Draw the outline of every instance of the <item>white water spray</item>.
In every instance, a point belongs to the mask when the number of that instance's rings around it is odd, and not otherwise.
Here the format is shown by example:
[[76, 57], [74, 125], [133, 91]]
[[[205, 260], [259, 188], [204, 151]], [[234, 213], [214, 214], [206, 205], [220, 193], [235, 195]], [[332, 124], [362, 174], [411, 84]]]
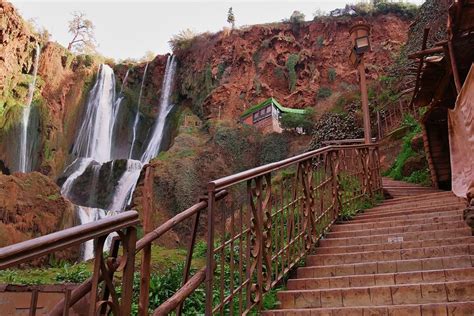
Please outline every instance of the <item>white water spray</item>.
[[139, 96], [137, 106], [137, 110], [132, 131], [132, 141], [130, 149], [129, 158], [130, 159], [134, 158], [133, 157], [133, 153], [136, 140], [136, 137], [139, 120], [140, 112], [140, 105], [142, 97], [143, 89], [144, 84], [148, 67], [148, 62], [147, 62], [145, 67], [144, 72], [142, 79]]
[[91, 158], [98, 162], [102, 163], [111, 160], [112, 136], [114, 121], [113, 105], [115, 101], [115, 78], [113, 70], [108, 65], [102, 64], [100, 70], [99, 75], [93, 88], [90, 93], [86, 108], [86, 113], [73, 149], [73, 153], [76, 157]]
[[174, 56], [169, 56], [167, 62], [164, 79], [162, 86], [162, 94], [160, 100], [160, 108], [158, 117], [153, 128], [152, 134], [146, 149], [143, 154], [140, 160], [145, 163], [149, 162], [153, 158], [159, 153], [160, 148], [163, 137], [163, 133], [166, 121], [166, 118], [173, 107], [173, 104], [170, 103], [170, 99], [174, 80], [174, 76], [176, 71], [176, 62]]
[[40, 52], [40, 47], [37, 42], [36, 47], [35, 56], [33, 68], [33, 80], [29, 83], [27, 100], [22, 112], [21, 129], [20, 143], [19, 158], [19, 172], [27, 172], [31, 171], [31, 142], [28, 142], [28, 129], [30, 118], [31, 109], [31, 105], [33, 100], [36, 82], [38, 67]]

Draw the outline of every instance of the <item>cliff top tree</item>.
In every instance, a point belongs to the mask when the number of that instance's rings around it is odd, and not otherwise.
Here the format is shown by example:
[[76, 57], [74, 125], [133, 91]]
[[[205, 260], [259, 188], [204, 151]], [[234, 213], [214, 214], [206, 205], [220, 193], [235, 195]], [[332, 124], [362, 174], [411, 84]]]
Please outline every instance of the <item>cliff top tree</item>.
[[74, 50], [78, 52], [90, 52], [95, 51], [95, 45], [94, 26], [91, 20], [87, 19], [85, 13], [81, 12], [72, 12], [73, 19], [69, 23], [69, 32], [74, 36], [68, 45], [68, 50]]
[[227, 20], [228, 23], [231, 24], [232, 29], [234, 29], [235, 25], [235, 18], [232, 7], [230, 7], [228, 11]]
[[304, 13], [301, 12], [297, 10], [295, 10], [290, 17], [290, 22], [296, 24], [297, 24], [301, 23], [305, 21], [305, 17]]

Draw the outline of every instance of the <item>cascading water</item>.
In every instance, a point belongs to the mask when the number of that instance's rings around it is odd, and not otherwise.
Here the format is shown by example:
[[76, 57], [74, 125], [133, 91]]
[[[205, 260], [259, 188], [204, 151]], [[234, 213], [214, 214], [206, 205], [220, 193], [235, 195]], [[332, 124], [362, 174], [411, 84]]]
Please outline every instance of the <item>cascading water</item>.
[[142, 97], [143, 89], [144, 84], [148, 67], [148, 63], [146, 63], [143, 76], [142, 79], [139, 96], [137, 104], [137, 110], [132, 131], [132, 141], [130, 149], [129, 158], [130, 159], [132, 159], [136, 140], [136, 137], [139, 120], [140, 112], [140, 105]]
[[35, 56], [33, 70], [33, 78], [29, 85], [28, 90], [27, 100], [22, 112], [21, 129], [20, 141], [19, 158], [19, 172], [27, 172], [31, 171], [31, 144], [28, 140], [28, 130], [31, 110], [31, 106], [33, 99], [36, 83], [38, 67], [40, 52], [40, 47], [37, 42], [36, 47]]
[[77, 157], [86, 158], [91, 158], [100, 163], [106, 162], [111, 160], [112, 138], [113, 127], [115, 122], [113, 112], [115, 100], [115, 77], [112, 68], [102, 63], [96, 83], [92, 89], [87, 103], [85, 116], [77, 137], [73, 150], [73, 154]]
[[174, 56], [169, 56], [167, 62], [164, 79], [162, 86], [162, 93], [160, 101], [160, 109], [158, 117], [154, 125], [152, 134], [146, 149], [141, 157], [141, 161], [145, 163], [150, 161], [154, 157], [158, 154], [163, 137], [163, 133], [166, 121], [166, 118], [173, 107], [173, 104], [170, 103], [170, 98], [172, 90], [174, 77], [176, 70], [176, 62]]
[[[90, 93], [83, 123], [78, 133], [76, 142], [73, 148], [73, 153], [77, 158], [64, 172], [70, 174], [63, 184], [61, 190], [62, 194], [68, 197], [78, 178], [88, 170], [92, 170], [92, 174], [90, 198], [96, 200], [100, 169], [103, 163], [112, 160], [112, 142], [114, 127], [117, 121], [117, 114], [123, 95], [119, 93], [115, 100], [115, 79], [112, 68], [102, 64], [97, 81]], [[81, 224], [89, 223], [114, 213], [124, 211], [127, 205], [129, 204], [143, 165], [157, 155], [159, 151], [167, 116], [173, 107], [170, 103], [170, 99], [176, 66], [175, 58], [170, 56], [167, 61], [160, 102], [160, 110], [147, 143], [144, 153], [140, 160], [127, 159], [126, 171], [121, 175], [116, 186], [108, 209], [113, 211], [108, 211], [98, 208], [77, 206], [77, 213]], [[93, 242], [84, 244], [83, 251], [83, 259], [87, 260], [93, 257]], [[140, 99], [143, 92], [143, 87], [148, 64], [145, 68], [140, 90]], [[137, 121], [134, 123], [134, 137], [136, 137]], [[133, 142], [129, 151], [131, 152], [134, 146]], [[111, 166], [113, 172], [113, 162]]]
[[117, 119], [117, 115], [118, 115], [120, 111], [120, 107], [123, 100], [124, 99], [123, 90], [126, 83], [129, 75], [130, 69], [128, 69], [124, 77], [118, 96], [114, 105], [114, 123]]

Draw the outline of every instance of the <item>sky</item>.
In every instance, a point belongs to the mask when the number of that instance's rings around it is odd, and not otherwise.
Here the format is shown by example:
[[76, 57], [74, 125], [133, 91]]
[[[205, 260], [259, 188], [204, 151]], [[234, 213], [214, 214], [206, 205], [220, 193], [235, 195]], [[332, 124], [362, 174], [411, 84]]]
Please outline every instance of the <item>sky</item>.
[[[304, 13], [307, 20], [312, 19], [315, 11], [319, 9], [326, 12], [338, 8], [344, 7], [347, 2], [352, 3], [356, 1], [345, 0], [279, 1], [266, 0], [254, 1], [217, 0], [209, 1], [185, 1], [181, 0], [167, 1], [158, 0], [118, 1], [103, 0], [99, 1], [85, 0], [81, 1], [59, 0], [54, 1], [36, 0], [11, 0], [25, 20], [34, 19], [37, 25], [46, 28], [52, 35], [52, 39], [66, 47], [72, 36], [68, 32], [68, 22], [71, 18], [71, 13], [77, 11], [83, 12], [95, 24], [95, 35], [98, 46], [98, 52], [107, 57], [111, 57], [117, 60], [129, 58], [141, 58], [148, 50], [158, 54], [164, 54], [171, 51], [168, 42], [171, 37], [181, 31], [189, 28], [198, 33], [209, 31], [216, 32], [227, 26], [227, 12], [229, 7], [233, 8], [237, 27], [239, 26], [280, 21], [290, 16], [295, 9]], [[407, 2], [421, 4], [425, 0], [411, 0]]]

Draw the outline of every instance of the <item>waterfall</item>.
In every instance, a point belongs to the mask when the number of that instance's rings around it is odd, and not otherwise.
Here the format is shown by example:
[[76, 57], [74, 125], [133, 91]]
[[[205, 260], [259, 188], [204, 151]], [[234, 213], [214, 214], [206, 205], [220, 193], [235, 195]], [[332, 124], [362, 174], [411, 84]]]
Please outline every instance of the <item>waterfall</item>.
[[73, 170], [72, 172], [67, 178], [61, 187], [61, 194], [67, 197], [68, 197], [69, 194], [74, 184], [76, 179], [84, 173], [87, 168], [93, 161], [93, 159], [89, 158], [77, 158], [76, 160], [65, 169], [65, 172], [69, 171], [69, 169]]
[[[88, 168], [92, 168], [92, 175], [89, 202], [97, 203], [97, 194], [100, 178], [100, 169], [104, 163], [114, 159], [112, 153], [113, 133], [123, 95], [123, 88], [128, 74], [128, 70], [117, 97], [115, 93], [115, 77], [112, 69], [106, 65], [101, 65], [97, 80], [90, 93], [83, 122], [79, 130], [73, 150], [76, 160], [63, 172], [69, 174], [62, 186], [61, 191], [64, 196], [68, 197], [79, 177], [85, 173]], [[128, 159], [125, 172], [121, 175], [114, 189], [112, 199], [108, 207], [109, 211], [94, 207], [77, 206], [78, 217], [81, 224], [92, 222], [109, 215], [124, 211], [130, 202], [139, 177], [144, 164], [157, 155], [159, 151], [167, 116], [173, 107], [170, 103], [170, 99], [176, 66], [175, 58], [170, 56], [167, 61], [162, 87], [162, 94], [160, 100], [160, 110], [151, 132], [143, 155], [140, 160]], [[141, 84], [137, 112], [133, 128], [133, 141], [130, 148], [130, 153], [132, 153], [136, 139], [140, 103], [148, 64], [146, 64]], [[83, 244], [83, 259], [87, 260], [93, 257], [93, 240]], [[113, 171], [113, 161], [111, 167]]]
[[141, 162], [147, 163], [159, 153], [160, 147], [162, 141], [164, 128], [165, 126], [167, 116], [172, 109], [174, 105], [170, 103], [170, 98], [172, 90], [175, 72], [176, 72], [176, 62], [174, 56], [168, 56], [164, 79], [162, 85], [162, 92], [160, 100], [160, 108], [158, 117], [154, 125], [152, 134], [148, 144], [141, 158]]
[[123, 89], [127, 81], [129, 75], [130, 69], [127, 69], [126, 73], [122, 82], [120, 90], [116, 101], [114, 105], [114, 122], [118, 121], [117, 120], [117, 116], [120, 111], [120, 108], [123, 98], [124, 100]]
[[[106, 212], [103, 209], [85, 207], [81, 206], [76, 206], [76, 212], [78, 217], [81, 224], [85, 224], [93, 222], [103, 218], [107, 216]], [[94, 258], [94, 240], [89, 240], [84, 242], [82, 248], [81, 253], [82, 251], [81, 258], [84, 260], [88, 260]], [[108, 249], [106, 242], [106, 245], [104, 250]]]
[[115, 77], [112, 68], [107, 65], [102, 64], [100, 68], [100, 72], [95, 84], [90, 93], [86, 108], [86, 113], [78, 134], [76, 142], [73, 148], [73, 153], [76, 157], [91, 158], [100, 163], [106, 162], [111, 160], [112, 138], [112, 134], [114, 122], [113, 104], [115, 103]]
[[33, 68], [33, 80], [29, 83], [28, 92], [26, 103], [22, 111], [21, 130], [20, 140], [19, 161], [19, 172], [31, 172], [31, 142], [28, 142], [28, 129], [30, 118], [31, 109], [31, 105], [33, 100], [36, 82], [38, 67], [40, 52], [40, 47], [38, 43], [36, 43], [36, 47], [34, 63]]
[[119, 181], [114, 194], [111, 205], [109, 207], [110, 210], [113, 210], [118, 212], [122, 212], [130, 202], [131, 198], [141, 172], [143, 165], [140, 161], [130, 159], [127, 162], [127, 168], [122, 176]]
[[136, 137], [139, 120], [140, 112], [140, 105], [142, 97], [143, 88], [145, 80], [148, 67], [148, 63], [147, 61], [144, 71], [141, 84], [138, 101], [137, 104], [137, 110], [132, 131], [132, 141], [130, 149], [129, 158], [130, 159], [132, 159], [133, 155], [134, 146], [136, 141]]

